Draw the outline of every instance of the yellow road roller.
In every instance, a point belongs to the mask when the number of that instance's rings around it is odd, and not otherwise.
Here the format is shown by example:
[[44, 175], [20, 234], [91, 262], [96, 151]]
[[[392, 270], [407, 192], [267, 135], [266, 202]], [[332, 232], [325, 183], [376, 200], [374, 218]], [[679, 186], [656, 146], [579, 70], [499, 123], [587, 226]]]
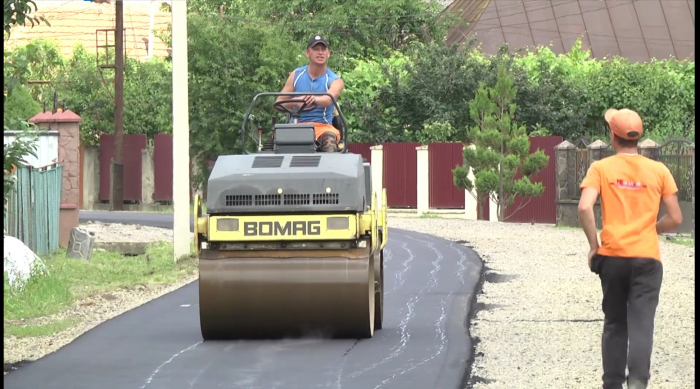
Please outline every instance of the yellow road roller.
[[348, 130], [340, 107], [329, 93], [311, 93], [332, 97], [337, 114], [334, 124], [342, 134], [337, 152], [321, 152], [312, 125], [297, 122], [302, 111], [314, 109], [298, 96], [310, 93], [284, 93], [288, 98], [274, 103], [274, 109], [287, 113], [287, 122], [273, 125], [271, 139], [263, 144], [260, 136], [252, 151], [246, 148], [246, 138], [252, 138], [246, 128], [257, 100], [261, 97], [277, 96], [281, 93], [266, 92], [255, 95], [244, 118], [241, 130], [242, 154], [219, 156], [208, 179], [205, 216], [199, 196], [195, 197], [195, 246], [199, 255], [199, 305], [201, 332], [204, 340], [247, 339], [270, 339], [290, 337], [371, 338], [375, 331], [383, 327], [383, 249], [387, 242], [386, 209], [386, 192], [384, 188], [372, 188], [370, 165], [360, 155], [349, 152], [345, 146]]

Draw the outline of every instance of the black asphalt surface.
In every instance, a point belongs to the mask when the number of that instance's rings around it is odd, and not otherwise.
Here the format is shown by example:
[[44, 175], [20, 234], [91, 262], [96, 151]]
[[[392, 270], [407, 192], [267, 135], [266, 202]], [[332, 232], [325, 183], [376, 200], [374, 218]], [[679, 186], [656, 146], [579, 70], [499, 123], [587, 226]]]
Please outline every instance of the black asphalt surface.
[[[89, 221], [107, 223], [137, 224], [140, 225], [172, 229], [173, 227], [173, 214], [169, 213], [132, 212], [87, 211], [81, 210], [79, 213], [79, 222], [84, 223]], [[193, 232], [193, 219], [190, 215], [190, 231]]]
[[[5, 389], [143, 389], [228, 388], [263, 389], [304, 389], [321, 388], [344, 389], [463, 389], [465, 385], [473, 350], [468, 331], [468, 316], [481, 273], [482, 263], [474, 251], [460, 244], [423, 234], [391, 229], [385, 252], [385, 327], [368, 340], [290, 339], [279, 341], [250, 341], [202, 342], [199, 325], [198, 305], [198, 282], [193, 283], [103, 323], [56, 352], [4, 376]], [[172, 227], [172, 215], [127, 213], [81, 212], [80, 221], [95, 220]]]

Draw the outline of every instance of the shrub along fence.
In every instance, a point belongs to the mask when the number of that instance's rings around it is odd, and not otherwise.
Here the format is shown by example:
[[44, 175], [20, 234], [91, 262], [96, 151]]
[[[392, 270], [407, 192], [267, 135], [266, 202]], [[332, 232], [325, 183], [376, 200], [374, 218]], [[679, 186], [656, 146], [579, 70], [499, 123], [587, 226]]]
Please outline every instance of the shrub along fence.
[[48, 254], [59, 248], [59, 221], [60, 199], [62, 191], [62, 185], [63, 165], [51, 165], [40, 168], [36, 168], [28, 166], [20, 166], [16, 172], [17, 183], [8, 201], [8, 208], [5, 213], [5, 233], [22, 241], [34, 252], [39, 256]]
[[[578, 226], [577, 206], [580, 198], [579, 186], [585, 176], [590, 165], [595, 161], [614, 155], [613, 147], [600, 140], [588, 143], [584, 138], [574, 143], [565, 141], [555, 147], [556, 181], [557, 224], [567, 226]], [[670, 139], [662, 144], [649, 139], [639, 143], [638, 150], [642, 155], [665, 164], [671, 172], [678, 187], [678, 198], [683, 215], [683, 222], [676, 231], [680, 233], [690, 233], [694, 238], [694, 226], [695, 176], [695, 146], [693, 141], [684, 139]], [[595, 208], [596, 222], [599, 228], [601, 225], [599, 202]], [[663, 208], [658, 217], [664, 214]]]

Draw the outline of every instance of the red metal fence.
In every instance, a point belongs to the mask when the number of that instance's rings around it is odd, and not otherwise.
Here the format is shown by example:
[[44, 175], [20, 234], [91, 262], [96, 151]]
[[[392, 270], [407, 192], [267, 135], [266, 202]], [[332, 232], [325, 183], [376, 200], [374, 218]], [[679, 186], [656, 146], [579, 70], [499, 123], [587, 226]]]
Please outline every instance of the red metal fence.
[[[559, 136], [547, 136], [545, 137], [530, 137], [530, 151], [531, 153], [541, 149], [549, 156], [549, 163], [543, 170], [531, 177], [533, 182], [542, 182], [545, 188], [544, 193], [540, 196], [523, 201], [517, 197], [512, 205], [506, 209], [506, 216], [513, 214], [506, 222], [537, 223], [547, 223], [552, 224], [556, 223], [556, 176], [554, 147], [563, 141], [563, 138]], [[514, 179], [518, 179], [523, 176], [519, 173]]]
[[490, 219], [490, 206], [491, 202], [488, 198], [484, 201], [483, 207], [482, 214], [478, 216], [478, 208], [477, 211], [477, 216], [478, 220], [484, 220], [489, 221]]
[[387, 206], [393, 208], [413, 208], [417, 207], [417, 158], [416, 147], [420, 146], [420, 143], [385, 143], [383, 146], [384, 159], [383, 168], [383, 179], [387, 194]]
[[371, 147], [376, 145], [376, 143], [349, 143], [348, 146], [348, 151], [355, 154], [360, 154], [367, 162], [371, 163]]
[[154, 200], [160, 202], [172, 201], [173, 189], [173, 139], [171, 134], [156, 134], [154, 137], [154, 149], [153, 153], [154, 165], [154, 185], [155, 187]]
[[[147, 138], [145, 134], [130, 134], [123, 137], [123, 197], [125, 201], [141, 201], [142, 175], [142, 150], [147, 148]], [[109, 201], [110, 197], [111, 179], [111, 163], [114, 153], [114, 136], [104, 134], [100, 136], [99, 159], [99, 171], [100, 175], [99, 200], [104, 201]]]
[[432, 209], [442, 209], [459, 208], [464, 209], [465, 205], [465, 191], [455, 186], [453, 182], [453, 176], [452, 169], [463, 164], [463, 143], [433, 143], [428, 146], [429, 160], [429, 207]]
[[[388, 206], [392, 208], [415, 208], [417, 204], [417, 156], [416, 149], [421, 143], [385, 143], [383, 147], [384, 155], [383, 167], [384, 186], [387, 191]], [[462, 163], [462, 143], [434, 143], [429, 146], [429, 173], [430, 209], [459, 209], [465, 206], [465, 191], [454, 186], [453, 181], [452, 169]], [[531, 138], [531, 152], [541, 147], [550, 158], [550, 162], [546, 168], [535, 176], [534, 180], [543, 182], [545, 189], [544, 195], [533, 199], [523, 207], [515, 212], [522, 203], [518, 198], [505, 214], [513, 214], [507, 221], [516, 222], [556, 223], [556, 204], [554, 147], [563, 140], [558, 136]], [[146, 135], [124, 135], [124, 200], [129, 201], [141, 201], [142, 164], [141, 151], [147, 147]], [[155, 201], [163, 202], [172, 201], [172, 134], [159, 134], [154, 136], [154, 165]], [[110, 161], [113, 155], [114, 139], [113, 135], [102, 135], [100, 139], [100, 177], [99, 200], [108, 201], [110, 197]], [[371, 147], [375, 143], [353, 143], [348, 145], [348, 151], [362, 155], [371, 164]], [[488, 220], [490, 208], [488, 202], [484, 207], [482, 218]]]

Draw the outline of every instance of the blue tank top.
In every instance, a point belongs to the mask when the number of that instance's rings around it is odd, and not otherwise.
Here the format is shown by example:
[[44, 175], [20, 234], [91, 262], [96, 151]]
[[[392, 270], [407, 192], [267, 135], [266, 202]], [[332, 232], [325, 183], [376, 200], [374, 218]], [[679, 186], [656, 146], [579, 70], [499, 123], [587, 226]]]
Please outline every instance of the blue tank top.
[[[326, 73], [313, 80], [308, 71], [308, 65], [296, 68], [294, 75], [294, 80], [293, 84], [295, 92], [328, 92], [330, 86], [333, 81], [340, 77], [327, 67]], [[313, 122], [331, 124], [333, 119], [334, 105], [327, 107], [319, 107], [311, 111], [303, 112], [300, 117], [299, 122]]]

